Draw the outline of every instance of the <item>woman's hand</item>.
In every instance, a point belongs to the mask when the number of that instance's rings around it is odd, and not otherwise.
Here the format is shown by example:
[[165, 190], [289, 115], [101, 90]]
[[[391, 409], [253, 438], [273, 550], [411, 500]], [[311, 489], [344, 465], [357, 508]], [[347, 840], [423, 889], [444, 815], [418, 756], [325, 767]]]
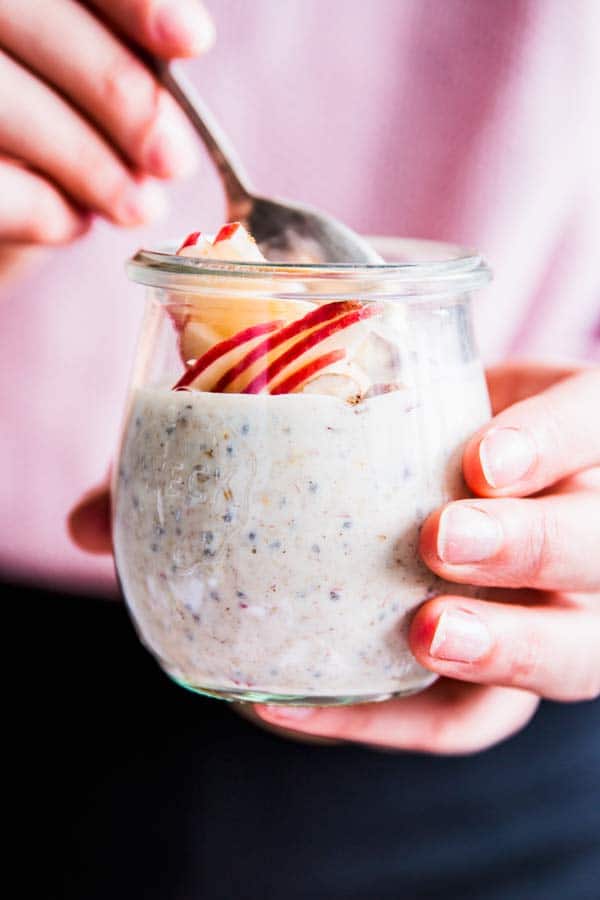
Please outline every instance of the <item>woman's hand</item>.
[[435, 573], [450, 581], [492, 586], [488, 601], [445, 595], [425, 602], [413, 619], [409, 640], [414, 654], [425, 667], [444, 677], [430, 689], [409, 698], [347, 708], [315, 709], [256, 706], [263, 720], [302, 732], [383, 747], [445, 754], [475, 752], [509, 736], [530, 720], [541, 697], [571, 701], [597, 698], [600, 693], [600, 468], [600, 409], [600, 369], [570, 370], [530, 365], [501, 366], [488, 374], [495, 411], [503, 410], [468, 443], [463, 458], [464, 476], [476, 498], [451, 503], [431, 515], [422, 528], [420, 549], [423, 559]]
[[150, 176], [162, 179], [189, 173], [196, 159], [195, 140], [180, 109], [125, 44], [132, 41], [166, 58], [198, 55], [212, 43], [213, 25], [198, 0], [94, 0], [85, 4], [74, 0], [0, 0], [0, 230], [0, 251], [4, 257], [7, 245], [56, 244], [70, 241], [87, 229], [91, 213], [98, 213], [117, 225], [132, 226], [154, 218], [163, 206], [162, 190]]
[[[267, 723], [308, 735], [358, 742], [374, 746], [446, 754], [473, 753], [507, 737], [528, 723], [542, 696], [562, 700], [586, 700], [600, 695], [600, 369], [568, 369], [538, 365], [505, 365], [487, 372], [496, 417], [467, 444], [463, 461], [465, 477], [476, 497], [451, 503], [430, 515], [421, 532], [421, 554], [429, 566], [446, 580], [492, 586], [488, 601], [442, 595], [424, 603], [413, 619], [410, 636], [412, 650], [424, 666], [444, 677], [426, 691], [408, 698], [345, 708], [315, 709], [255, 706], [256, 713]], [[90, 551], [109, 552], [110, 543], [108, 495], [105, 486], [90, 493], [70, 515], [70, 528], [75, 541]]]

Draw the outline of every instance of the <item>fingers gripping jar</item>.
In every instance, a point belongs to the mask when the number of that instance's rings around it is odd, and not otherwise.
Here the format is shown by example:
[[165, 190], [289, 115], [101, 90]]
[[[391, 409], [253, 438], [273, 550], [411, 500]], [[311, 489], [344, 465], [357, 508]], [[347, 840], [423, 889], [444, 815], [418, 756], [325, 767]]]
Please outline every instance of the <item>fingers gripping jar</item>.
[[406, 638], [411, 614], [426, 599], [449, 588], [418, 559], [419, 526], [430, 512], [449, 500], [467, 495], [460, 471], [464, 441], [490, 417], [489, 399], [471, 328], [470, 295], [488, 280], [489, 272], [479, 255], [432, 242], [384, 239], [375, 243], [387, 263], [369, 267], [227, 263], [142, 251], [129, 264], [130, 277], [147, 288], [147, 310], [137, 356], [113, 489], [113, 529], [116, 566], [128, 607], [142, 641], [174, 680], [193, 691], [224, 699], [323, 705], [365, 702], [418, 691], [435, 678], [412, 657]]

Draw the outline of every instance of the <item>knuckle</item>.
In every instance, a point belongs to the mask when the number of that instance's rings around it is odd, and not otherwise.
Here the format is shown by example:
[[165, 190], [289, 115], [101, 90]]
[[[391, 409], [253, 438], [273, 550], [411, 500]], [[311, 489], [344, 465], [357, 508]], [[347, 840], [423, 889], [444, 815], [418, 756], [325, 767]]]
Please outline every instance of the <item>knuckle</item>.
[[504, 684], [517, 687], [529, 686], [534, 683], [542, 666], [543, 650], [540, 636], [532, 631], [528, 631], [519, 638], [512, 651], [506, 666], [506, 675], [502, 680]]
[[543, 587], [545, 575], [549, 571], [561, 538], [561, 531], [556, 517], [547, 509], [542, 508], [539, 515], [533, 522], [533, 527], [530, 528], [525, 546], [526, 570], [526, 584], [520, 583], [516, 587]]
[[48, 188], [39, 186], [32, 197], [29, 213], [27, 231], [29, 239], [34, 243], [49, 244], [62, 242], [72, 235], [73, 227], [71, 219], [59, 198], [54, 195], [53, 191]]
[[117, 209], [122, 198], [130, 185], [130, 179], [125, 169], [108, 148], [94, 141], [82, 141], [74, 160], [74, 167], [76, 171], [74, 175], [76, 193], [94, 208], [102, 212], [113, 213]]
[[100, 89], [103, 102], [111, 109], [112, 113], [118, 121], [132, 123], [137, 137], [151, 127], [158, 114], [160, 90], [151, 75], [136, 60], [120, 53], [105, 70]]

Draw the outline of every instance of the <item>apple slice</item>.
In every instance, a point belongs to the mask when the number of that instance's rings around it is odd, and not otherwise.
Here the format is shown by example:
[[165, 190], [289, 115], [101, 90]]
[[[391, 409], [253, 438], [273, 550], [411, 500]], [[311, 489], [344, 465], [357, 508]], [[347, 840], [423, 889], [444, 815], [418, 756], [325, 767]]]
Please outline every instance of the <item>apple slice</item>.
[[213, 246], [208, 239], [204, 237], [200, 231], [196, 231], [189, 234], [178, 249], [175, 255], [190, 257], [201, 257], [209, 255], [208, 251]]
[[246, 373], [255, 362], [260, 361], [278, 347], [302, 333], [311, 330], [322, 323], [335, 318], [349, 311], [355, 311], [361, 308], [361, 304], [357, 301], [338, 301], [311, 308], [303, 317], [290, 323], [275, 334], [267, 338], [242, 357], [232, 369], [227, 371], [212, 389], [216, 392], [223, 392], [230, 387], [241, 375]]
[[[198, 294], [173, 295], [172, 302], [167, 305], [167, 310], [178, 332], [180, 355], [184, 363], [199, 359], [211, 345], [232, 336], [249, 327], [273, 320], [293, 321], [316, 307], [315, 303], [305, 300], [281, 300], [268, 296], [277, 290], [272, 279], [255, 279], [244, 284], [244, 294], [240, 293], [241, 283], [239, 277], [219, 277], [218, 282], [198, 271]], [[253, 239], [240, 223], [231, 223], [222, 227], [212, 243], [198, 231], [193, 232], [183, 241], [177, 255], [207, 259], [260, 262], [265, 260]], [[252, 295], [247, 292], [251, 285]]]
[[198, 390], [209, 390], [215, 379], [234, 363], [233, 356], [249, 343], [261, 339], [264, 335], [277, 330], [284, 324], [280, 321], [270, 321], [246, 328], [229, 338], [215, 344], [190, 366], [173, 387], [174, 391], [190, 386]]
[[359, 383], [349, 375], [341, 372], [334, 372], [329, 371], [312, 378], [301, 387], [301, 392], [306, 393], [333, 396], [350, 403], [358, 403], [362, 398], [363, 392]]
[[255, 262], [262, 262], [266, 261], [254, 239], [246, 229], [238, 221], [223, 226], [214, 239], [210, 256], [223, 260], [227, 260]]
[[225, 224], [220, 230], [212, 242], [206, 238], [198, 231], [190, 233], [177, 251], [177, 255], [191, 257], [235, 261], [262, 262], [266, 261], [258, 246], [250, 234], [239, 222]]
[[[320, 353], [327, 348], [318, 345], [336, 335], [333, 349], [338, 349], [341, 343], [346, 348], [361, 335], [352, 334], [351, 327], [380, 312], [379, 306], [373, 303], [367, 304], [357, 303], [355, 308], [329, 321], [305, 335], [295, 342], [284, 352], [271, 362], [250, 381], [242, 392], [247, 393], [257, 393], [269, 388], [270, 383], [279, 375], [283, 373], [283, 381], [287, 379], [291, 367], [294, 363], [303, 362], [303, 357], [318, 346]], [[342, 331], [347, 333], [341, 335], [337, 334]], [[336, 304], [327, 304], [326, 308]]]
[[182, 361], [187, 365], [194, 363], [212, 347], [222, 340], [222, 336], [212, 328], [203, 322], [194, 320], [188, 316], [186, 323], [182, 325], [179, 336], [179, 350]]
[[352, 357], [353, 362], [360, 367], [372, 382], [392, 382], [397, 379], [401, 369], [401, 361], [398, 346], [372, 329], [360, 344]]
[[314, 358], [293, 372], [276, 386], [271, 392], [273, 394], [281, 394], [292, 393], [317, 372], [335, 363], [344, 358], [345, 354], [345, 350], [341, 349], [336, 349], [320, 356]]
[[395, 391], [406, 390], [406, 386], [404, 384], [397, 382], [390, 383], [377, 383], [372, 385], [364, 395], [363, 399], [367, 400], [376, 397]]

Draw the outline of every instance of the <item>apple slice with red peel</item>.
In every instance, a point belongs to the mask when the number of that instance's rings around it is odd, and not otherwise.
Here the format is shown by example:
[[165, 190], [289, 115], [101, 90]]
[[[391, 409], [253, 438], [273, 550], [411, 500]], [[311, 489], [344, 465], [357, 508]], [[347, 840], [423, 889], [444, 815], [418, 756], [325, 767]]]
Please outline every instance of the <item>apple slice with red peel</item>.
[[[271, 279], [255, 280], [251, 283], [254, 296], [240, 294], [240, 278], [219, 278], [217, 295], [211, 291], [214, 281], [198, 272], [199, 290], [197, 294], [173, 295], [173, 302], [167, 305], [167, 310], [178, 332], [180, 354], [184, 363], [198, 359], [215, 343], [235, 335], [243, 329], [272, 320], [293, 321], [317, 306], [309, 300], [280, 300], [268, 296], [275, 288]], [[231, 223], [222, 227], [213, 243], [197, 231], [188, 235], [177, 252], [179, 256], [259, 262], [265, 261], [253, 239], [240, 223]], [[230, 288], [232, 296], [226, 296]]]
[[226, 260], [256, 262], [262, 262], [266, 261], [254, 239], [246, 229], [238, 222], [225, 224], [215, 237], [213, 242], [211, 256], [221, 260]]
[[232, 356], [251, 342], [262, 339], [264, 335], [280, 329], [283, 323], [279, 321], [273, 321], [251, 326], [241, 331], [229, 338], [215, 344], [190, 366], [173, 387], [174, 391], [190, 386], [198, 390], [210, 390], [215, 378], [219, 377], [226, 368], [231, 366], [233, 361]]
[[334, 364], [344, 358], [345, 354], [345, 350], [341, 349], [336, 349], [320, 356], [314, 357], [304, 365], [297, 369], [275, 387], [270, 393], [275, 394], [285, 394], [294, 392], [317, 372], [325, 368]]
[[177, 255], [189, 257], [235, 261], [264, 262], [265, 258], [252, 237], [240, 222], [226, 224], [222, 227], [212, 242], [199, 231], [192, 232], [185, 239], [177, 251]]
[[344, 313], [361, 309], [361, 304], [357, 301], [337, 301], [313, 308], [301, 318], [291, 322], [275, 334], [267, 338], [242, 357], [231, 370], [227, 371], [213, 388], [214, 392], [225, 392], [228, 388], [233, 390], [232, 385], [240, 376], [247, 373], [251, 366], [269, 355], [272, 351], [306, 331], [313, 329], [322, 323], [340, 316]]
[[[242, 393], [258, 393], [268, 388], [275, 378], [281, 374], [286, 381], [290, 369], [295, 363], [302, 362], [307, 353], [313, 356], [316, 349], [321, 353], [327, 348], [320, 345], [325, 341], [332, 343], [332, 337], [336, 336], [332, 349], [338, 349], [341, 345], [346, 350], [360, 335], [353, 335], [350, 329], [366, 319], [380, 312], [378, 304], [363, 304], [357, 303], [355, 308], [326, 322], [318, 328], [312, 329], [271, 362], [250, 381], [244, 389]], [[332, 306], [337, 304], [327, 304], [325, 308]]]
[[188, 318], [187, 322], [181, 329], [179, 336], [179, 350], [181, 358], [186, 365], [190, 365], [201, 357], [212, 347], [222, 340], [222, 336], [218, 334], [215, 330], [203, 322]]
[[178, 249], [175, 255], [190, 257], [203, 257], [209, 255], [209, 251], [212, 246], [211, 242], [205, 237], [204, 237], [200, 231], [196, 231], [189, 234]]
[[315, 308], [315, 304], [302, 300], [282, 300], [257, 296], [219, 296], [199, 294], [195, 296], [186, 295], [185, 301], [166, 305], [178, 333], [179, 347], [182, 360], [186, 365], [191, 359], [199, 359], [211, 345], [238, 334], [243, 329], [269, 321], [280, 321], [283, 325], [296, 320]]

